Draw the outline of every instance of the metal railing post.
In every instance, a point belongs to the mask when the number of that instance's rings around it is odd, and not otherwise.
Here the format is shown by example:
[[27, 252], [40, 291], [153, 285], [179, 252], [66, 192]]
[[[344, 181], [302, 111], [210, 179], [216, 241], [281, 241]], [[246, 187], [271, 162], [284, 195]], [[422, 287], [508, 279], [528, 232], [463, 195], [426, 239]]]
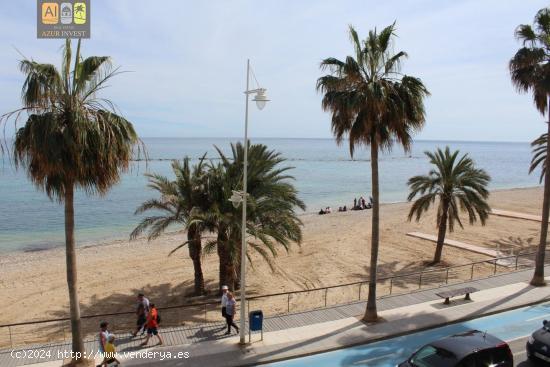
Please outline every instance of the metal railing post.
[[[204, 320], [206, 324], [207, 322], [207, 304], [203, 305], [205, 306], [204, 311]], [[242, 305], [243, 307], [245, 306], [243, 305]]]
[[519, 255], [516, 255], [515, 264], [515, 270], [519, 269], [518, 268], [518, 261]]
[[471, 267], [471, 279], [469, 280], [473, 280], [474, 266], [474, 264], [472, 264]]
[[288, 293], [287, 304], [287, 311], [289, 314], [290, 310], [290, 293]]
[[448, 284], [449, 272], [449, 268], [447, 268], [446, 271], [446, 279], [445, 283]]
[[394, 277], [390, 278], [390, 294], [389, 292], [390, 296], [392, 294], [393, 282], [393, 278]]
[[325, 293], [324, 297], [325, 303], [325, 307], [327, 307], [327, 298], [328, 288], [325, 288]]
[[495, 257], [494, 262], [494, 275], [496, 275], [497, 269], [497, 260]]
[[361, 299], [361, 293], [362, 283], [360, 283], [359, 286], [359, 290], [358, 301], [362, 300]]
[[420, 272], [419, 277], [419, 289], [421, 289], [422, 282], [422, 278], [423, 272]]
[[13, 346], [12, 333], [11, 328], [12, 327], [8, 326], [9, 336], [10, 342], [10, 346], [13, 350]]

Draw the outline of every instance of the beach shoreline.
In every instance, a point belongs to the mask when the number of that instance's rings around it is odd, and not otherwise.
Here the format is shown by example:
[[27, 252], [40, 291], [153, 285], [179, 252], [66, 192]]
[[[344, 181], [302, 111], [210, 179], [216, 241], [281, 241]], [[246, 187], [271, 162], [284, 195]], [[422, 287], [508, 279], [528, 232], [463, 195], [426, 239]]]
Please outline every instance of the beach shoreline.
[[[29, 245], [16, 249], [4, 249], [0, 248], [0, 256], [6, 256], [11, 254], [28, 253], [41, 253], [60, 249], [64, 249], [64, 243], [57, 243], [55, 244], [41, 246], [33, 245]], [[76, 244], [77, 248], [87, 248], [93, 246], [108, 246], [116, 243], [128, 241], [131, 242], [127, 236], [106, 236], [105, 238], [101, 239], [79, 241], [77, 232], [76, 237]], [[512, 192], [518, 190], [524, 190], [539, 189], [543, 187], [540, 185], [536, 185], [534, 186], [529, 186], [493, 189], [490, 193], [507, 192]], [[309, 217], [318, 215], [318, 210], [298, 212], [298, 217], [303, 219]], [[381, 206], [400, 204], [406, 204], [407, 200], [396, 201], [382, 202]], [[173, 229], [166, 232], [165, 235], [175, 235], [184, 233], [184, 231], [182, 230]], [[338, 213], [338, 206], [326, 205], [331, 207], [333, 213]], [[324, 206], [323, 209], [327, 206]]]

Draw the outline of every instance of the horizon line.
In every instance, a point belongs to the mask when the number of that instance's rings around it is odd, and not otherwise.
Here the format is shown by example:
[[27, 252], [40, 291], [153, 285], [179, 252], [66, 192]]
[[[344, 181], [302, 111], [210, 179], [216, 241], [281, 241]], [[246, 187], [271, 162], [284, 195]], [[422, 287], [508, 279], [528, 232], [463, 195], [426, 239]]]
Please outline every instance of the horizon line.
[[[439, 139], [416, 139], [413, 141], [424, 142], [442, 142], [465, 143], [522, 143], [531, 144], [531, 141], [522, 141], [500, 140], [467, 140]], [[244, 137], [224, 137], [216, 136], [218, 137], [206, 136], [143, 136], [142, 139], [229, 139], [242, 140]], [[334, 138], [326, 137], [249, 137], [249, 140], [257, 139], [288, 140], [334, 140]], [[347, 141], [349, 139], [342, 139]]]

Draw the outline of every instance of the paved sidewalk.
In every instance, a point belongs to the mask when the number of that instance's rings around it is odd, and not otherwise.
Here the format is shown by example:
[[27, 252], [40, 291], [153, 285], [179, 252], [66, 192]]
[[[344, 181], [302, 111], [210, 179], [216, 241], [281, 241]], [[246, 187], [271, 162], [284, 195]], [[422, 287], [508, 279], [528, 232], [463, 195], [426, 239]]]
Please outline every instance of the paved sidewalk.
[[[323, 330], [327, 330], [327, 323], [357, 323], [357, 317], [362, 315], [366, 306], [366, 302], [362, 301], [353, 303], [314, 310], [269, 317], [264, 320], [264, 332], [273, 335], [278, 333], [289, 334], [287, 329], [308, 328], [313, 328], [317, 325], [323, 325]], [[524, 271], [503, 274], [484, 279], [471, 281], [407, 294], [385, 297], [378, 300], [378, 310], [390, 312], [396, 309], [429, 303], [433, 303], [431, 310], [435, 312], [442, 302], [436, 293], [446, 290], [466, 286], [472, 286], [480, 290], [486, 290], [520, 284], [524, 287], [531, 277], [533, 270], [529, 269]], [[210, 344], [235, 346], [236, 342], [236, 336], [228, 337], [224, 336], [225, 325], [220, 323], [191, 327], [162, 328], [162, 332], [165, 342], [165, 347], [156, 349], [163, 350], [174, 346], [195, 345], [199, 348]], [[0, 351], [0, 366], [7, 367], [25, 365], [56, 360], [59, 352], [70, 350], [70, 343], [53, 343], [32, 348], [51, 351], [51, 358], [39, 360], [12, 359], [9, 350]], [[142, 340], [138, 338], [133, 340], [129, 334], [118, 334], [117, 343], [118, 352], [129, 351], [140, 351], [139, 344]], [[97, 350], [97, 340], [87, 340], [85, 344], [87, 351], [91, 352]], [[550, 295], [550, 287], [541, 288]], [[265, 340], [273, 337], [266, 335]], [[59, 365], [59, 361], [50, 365]], [[476, 293], [472, 299], [477, 300]], [[539, 299], [532, 299], [532, 303]], [[256, 339], [260, 338], [256, 334]]]

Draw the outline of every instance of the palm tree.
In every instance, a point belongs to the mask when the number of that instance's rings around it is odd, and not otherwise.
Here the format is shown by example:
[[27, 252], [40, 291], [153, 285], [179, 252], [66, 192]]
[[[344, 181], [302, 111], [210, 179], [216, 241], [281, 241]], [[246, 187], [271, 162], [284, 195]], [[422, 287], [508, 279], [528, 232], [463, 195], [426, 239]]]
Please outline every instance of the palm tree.
[[379, 150], [389, 150], [395, 141], [402, 145], [406, 151], [410, 149], [413, 133], [421, 129], [425, 121], [424, 99], [429, 93], [420, 79], [410, 76], [404, 75], [399, 72], [401, 60], [407, 56], [403, 51], [392, 53], [392, 47], [395, 28], [395, 23], [380, 31], [372, 30], [364, 41], [360, 41], [357, 33], [353, 27], [349, 27], [350, 38], [354, 48], [355, 55], [346, 57], [345, 62], [335, 58], [328, 58], [322, 61], [320, 66], [322, 70], [330, 70], [329, 74], [318, 79], [317, 90], [324, 93], [322, 104], [323, 110], [332, 112], [332, 130], [338, 144], [342, 143], [345, 136], [348, 136], [350, 153], [353, 158], [355, 147], [361, 145], [370, 146], [371, 158], [373, 208], [368, 301], [364, 321], [377, 321], [376, 298], [377, 263], [379, 244], [379, 189], [378, 158]]
[[165, 176], [154, 174], [145, 174], [149, 181], [148, 186], [160, 194], [160, 198], [147, 200], [137, 208], [135, 214], [141, 214], [148, 211], [154, 211], [156, 215], [145, 217], [131, 233], [130, 238], [134, 239], [148, 229], [148, 241], [158, 238], [169, 226], [176, 224], [184, 226], [187, 233], [187, 241], [175, 248], [170, 254], [187, 245], [189, 250], [189, 255], [193, 262], [194, 272], [194, 296], [205, 294], [203, 271], [201, 263], [202, 251], [202, 235], [205, 228], [201, 224], [192, 220], [197, 212], [201, 212], [208, 207], [205, 189], [206, 174], [204, 161], [205, 155], [192, 169], [190, 165], [190, 160], [187, 156], [182, 162], [176, 160], [172, 161], [172, 169], [175, 175], [175, 180], [171, 181]]
[[[510, 61], [509, 66], [512, 81], [517, 90], [522, 93], [532, 92], [535, 105], [538, 111], [544, 116], [548, 109], [549, 121], [550, 119], [550, 107], [548, 102], [550, 97], [550, 8], [543, 8], [535, 15], [534, 26], [523, 24], [518, 26], [515, 32], [516, 38], [523, 42], [523, 47], [519, 49]], [[545, 164], [545, 178], [540, 239], [536, 257], [534, 274], [530, 284], [536, 286], [545, 285], [544, 274], [544, 268], [550, 206], [550, 164]], [[547, 123], [546, 157], [550, 156], [550, 123]]]
[[545, 177], [546, 165], [547, 150], [548, 134], [544, 133], [539, 137], [532, 142], [531, 145], [533, 148], [533, 155], [530, 167], [529, 172], [530, 173], [534, 172], [539, 165], [542, 167], [541, 172], [539, 179], [539, 182], [542, 183]]
[[[77, 45], [76, 54], [73, 61], [71, 43], [68, 39], [65, 44], [61, 71], [51, 64], [42, 64], [32, 60], [25, 59], [20, 62], [20, 68], [26, 77], [22, 89], [23, 108], [2, 116], [2, 123], [14, 118], [16, 127], [21, 116], [28, 116], [25, 124], [16, 131], [13, 147], [13, 156], [16, 167], [24, 167], [33, 183], [50, 197], [64, 204], [67, 282], [69, 294], [72, 337], [72, 352], [84, 353], [77, 288], [77, 265], [75, 249], [74, 220], [74, 191], [79, 188], [88, 194], [104, 194], [119, 181], [121, 172], [128, 169], [136, 147], [140, 150], [141, 144], [131, 123], [116, 113], [112, 102], [96, 97], [97, 92], [104, 88], [107, 82], [118, 72], [110, 68], [110, 58], [93, 56], [83, 59], [80, 53], [80, 39]], [[73, 363], [85, 362], [74, 359]]]
[[[248, 151], [248, 169], [247, 232], [250, 237], [246, 245], [259, 255], [272, 267], [272, 257], [276, 257], [278, 245], [288, 252], [292, 243], [300, 243], [302, 238], [301, 228], [302, 224], [295, 211], [296, 207], [305, 210], [305, 204], [297, 197], [297, 191], [290, 181], [294, 178], [286, 173], [293, 167], [279, 167], [285, 160], [278, 152], [268, 150], [265, 145], [251, 144]], [[233, 290], [239, 287], [238, 269], [240, 265], [242, 207], [235, 208], [229, 200], [233, 191], [242, 186], [244, 147], [241, 143], [231, 144], [231, 157], [226, 156], [221, 150], [216, 147], [221, 161], [210, 167], [208, 192], [210, 197], [208, 202], [212, 205], [201, 218], [197, 219], [217, 233], [216, 239], [206, 243], [203, 251], [207, 254], [217, 251], [219, 259], [219, 277], [220, 285], [227, 285]]]
[[459, 216], [460, 211], [467, 212], [470, 225], [475, 223], [479, 217], [480, 223], [484, 226], [491, 210], [487, 201], [489, 194], [487, 187], [491, 177], [483, 170], [476, 168], [473, 160], [466, 154], [458, 159], [459, 151], [451, 152], [448, 146], [444, 151], [438, 148], [435, 153], [425, 152], [434, 168], [426, 175], [413, 176], [408, 182], [411, 191], [408, 197], [409, 202], [418, 196], [411, 208], [408, 217], [409, 222], [414, 216], [417, 223], [425, 212], [439, 199], [436, 223], [438, 230], [438, 235], [436, 249], [432, 264], [438, 264], [441, 260], [443, 247], [447, 229], [453, 233], [455, 222], [463, 229], [463, 226]]

